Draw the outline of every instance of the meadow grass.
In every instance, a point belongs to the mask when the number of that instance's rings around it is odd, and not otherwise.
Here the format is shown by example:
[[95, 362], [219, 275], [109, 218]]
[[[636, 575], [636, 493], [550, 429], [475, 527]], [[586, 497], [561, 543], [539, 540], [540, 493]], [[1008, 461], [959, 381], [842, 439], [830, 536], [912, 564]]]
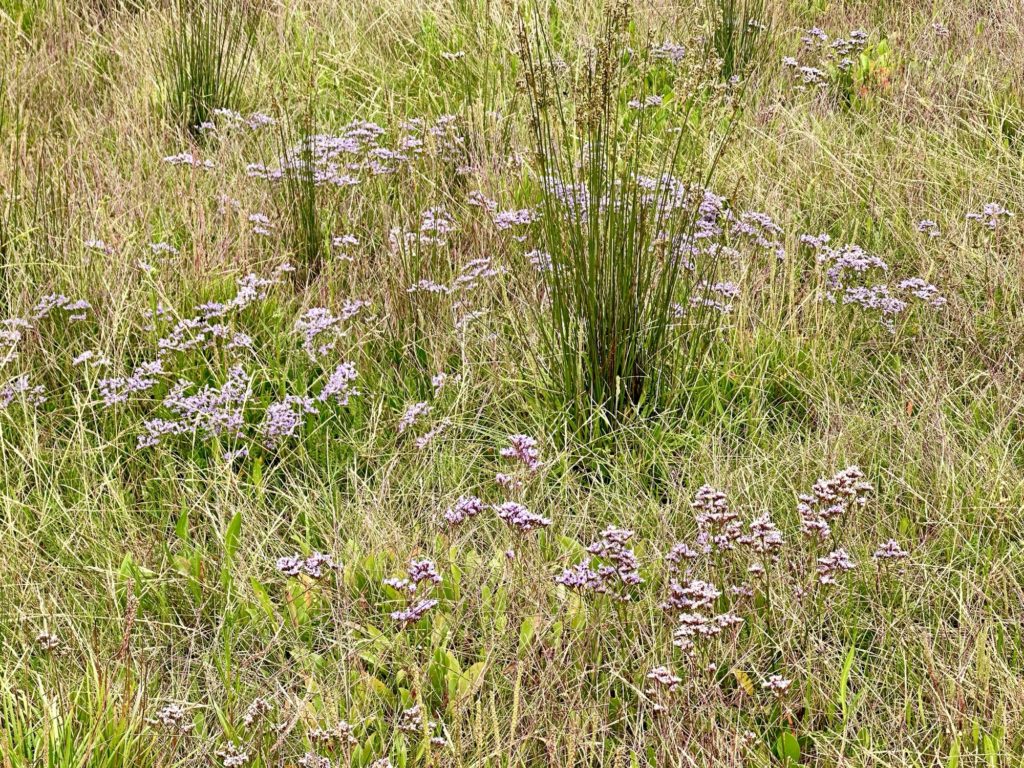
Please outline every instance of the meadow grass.
[[[192, 69], [180, 15], [187, 2], [0, 0], [0, 552], [0, 765], [7, 766], [363, 766], [1020, 765], [1024, 751], [1022, 387], [1024, 207], [1024, 17], [1018, 3], [765, 2], [756, 36], [742, 16], [759, 3], [524, 4], [450, 0], [267, 2], [241, 36], [207, 35]], [[662, 227], [660, 202], [676, 182], [686, 191], [677, 222]], [[195, 84], [169, 114], [168, 65]], [[565, 194], [570, 184], [590, 203], [585, 224]], [[524, 29], [543, 42], [543, 67], [523, 44]], [[616, 88], [592, 88], [603, 64]]]

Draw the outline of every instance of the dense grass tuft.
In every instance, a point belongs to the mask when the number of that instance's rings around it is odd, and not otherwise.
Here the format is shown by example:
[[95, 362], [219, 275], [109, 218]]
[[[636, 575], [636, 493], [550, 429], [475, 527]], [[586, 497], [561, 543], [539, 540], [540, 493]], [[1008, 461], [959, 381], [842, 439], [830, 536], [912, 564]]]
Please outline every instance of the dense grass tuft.
[[172, 122], [196, 135], [201, 135], [204, 126], [212, 121], [215, 111], [219, 109], [236, 109], [242, 106], [257, 32], [263, 11], [261, 0], [171, 0], [169, 17], [170, 25], [158, 54], [158, 67], [166, 115]]
[[[710, 163], [701, 162], [702, 142], [684, 128], [665, 137], [644, 104], [665, 107], [662, 96], [644, 91], [644, 78], [651, 61], [629, 62], [623, 40], [629, 21], [622, 4], [609, 13], [599, 43], [576, 73], [564, 73], [554, 57], [548, 32], [540, 26], [520, 34], [531, 107], [531, 123], [542, 196], [542, 244], [551, 266], [544, 271], [546, 294], [539, 325], [543, 341], [543, 364], [574, 429], [616, 424], [630, 411], [645, 413], [666, 404], [679, 366], [699, 365], [714, 331], [715, 315], [696, 299], [701, 285], [712, 283], [715, 272], [713, 261], [696, 257], [694, 247], [712, 181], [719, 148], [713, 148]], [[671, 116], [685, 127], [698, 107], [708, 107], [706, 90], [672, 94]], [[571, 102], [562, 93], [567, 86], [577, 98]]]

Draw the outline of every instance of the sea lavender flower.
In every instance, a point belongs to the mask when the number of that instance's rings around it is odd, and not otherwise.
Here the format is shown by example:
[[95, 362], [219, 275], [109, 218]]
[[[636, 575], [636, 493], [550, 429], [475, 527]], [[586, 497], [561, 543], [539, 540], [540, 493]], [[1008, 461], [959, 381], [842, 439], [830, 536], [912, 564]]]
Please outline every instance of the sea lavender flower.
[[436, 398], [443, 390], [447, 382], [448, 378], [447, 374], [443, 372], [439, 372], [432, 377], [431, 381], [433, 389], [433, 396]]
[[460, 496], [456, 503], [444, 513], [444, 517], [447, 522], [453, 525], [457, 525], [470, 518], [477, 516], [484, 511], [485, 506], [481, 499], [475, 496]]
[[660, 44], [651, 48], [651, 58], [656, 61], [665, 61], [673, 65], [679, 65], [684, 61], [686, 54], [686, 49], [683, 45], [667, 40]]
[[904, 312], [908, 306], [906, 302], [890, 294], [888, 285], [881, 284], [872, 286], [847, 286], [842, 295], [842, 304], [846, 305], [853, 304], [860, 306], [865, 309], [878, 312], [880, 323], [891, 333], [895, 333], [895, 318]]
[[714, 584], [698, 579], [694, 579], [682, 584], [674, 580], [669, 583], [669, 595], [665, 602], [661, 604], [661, 608], [667, 612], [693, 612], [713, 606], [722, 593]]
[[240, 768], [248, 763], [250, 758], [249, 754], [233, 742], [229, 740], [226, 744], [215, 752], [215, 755], [221, 759], [224, 768]]
[[708, 553], [714, 549], [721, 551], [734, 549], [735, 542], [741, 535], [741, 526], [738, 513], [730, 509], [725, 493], [709, 485], [704, 485], [697, 491], [691, 504], [696, 513], [696, 520], [698, 528], [698, 545]]
[[159, 242], [151, 242], [149, 246], [152, 253], [157, 256], [164, 255], [176, 255], [179, 253], [178, 249], [169, 243], [161, 241]]
[[98, 239], [88, 239], [82, 242], [87, 249], [99, 251], [109, 255], [113, 254], [113, 248], [102, 240]]
[[360, 394], [357, 390], [352, 389], [350, 385], [357, 378], [357, 373], [354, 364], [350, 362], [345, 362], [338, 365], [329, 377], [318, 397], [319, 401], [324, 402], [333, 397], [339, 406], [347, 406], [351, 397]]
[[531, 209], [515, 209], [513, 210], [498, 211], [493, 214], [493, 220], [496, 228], [501, 231], [509, 230], [514, 228], [528, 225], [536, 221], [538, 217], [536, 212]]
[[243, 723], [245, 727], [250, 728], [266, 719], [273, 709], [271, 703], [261, 697], [257, 697], [249, 705], [243, 718]]
[[928, 219], [923, 219], [918, 222], [916, 226], [918, 232], [925, 234], [930, 238], [936, 238], [941, 236], [941, 231], [937, 223]]
[[[385, 579], [383, 583], [405, 594], [408, 600], [415, 596], [421, 584], [426, 583], [428, 589], [441, 583], [443, 579], [432, 561], [425, 559], [421, 560], [412, 560], [408, 569], [408, 578], [404, 579], [391, 578]], [[416, 622], [438, 604], [438, 599], [421, 599], [413, 603], [408, 604], [405, 608], [390, 613], [392, 620], [406, 625]]]
[[615, 591], [619, 599], [628, 600], [629, 596], [626, 590], [630, 587], [640, 584], [643, 580], [638, 571], [639, 564], [634, 551], [626, 545], [635, 533], [630, 530], [617, 528], [613, 526], [602, 531], [600, 539], [590, 545], [587, 549], [589, 555], [601, 559], [596, 568], [591, 568], [591, 557], [564, 572], [556, 578], [556, 582], [580, 591], [591, 591], [601, 594]]
[[730, 612], [721, 614], [711, 617], [699, 612], [679, 614], [678, 624], [673, 633], [673, 644], [689, 656], [693, 657], [696, 653], [696, 640], [705, 639], [719, 635], [725, 628], [742, 624], [742, 619]]
[[508, 525], [522, 533], [527, 533], [536, 529], [551, 526], [552, 520], [532, 512], [526, 506], [514, 501], [507, 501], [494, 507], [499, 518]]
[[733, 215], [729, 210], [722, 215], [730, 222], [729, 232], [732, 236], [743, 238], [757, 247], [774, 252], [779, 261], [785, 258], [785, 248], [780, 239], [783, 235], [783, 230], [769, 215], [758, 211], [744, 211], [737, 217]]
[[297, 395], [287, 395], [282, 399], [268, 406], [262, 423], [259, 428], [268, 447], [273, 449], [283, 440], [292, 436], [303, 423], [306, 415], [319, 413], [316, 408], [311, 398]]
[[44, 630], [38, 633], [35, 638], [35, 643], [38, 650], [48, 654], [56, 652], [61, 648], [62, 644], [61, 640], [53, 633]]
[[672, 546], [669, 552], [665, 555], [665, 559], [669, 564], [669, 570], [673, 572], [678, 571], [683, 561], [693, 561], [700, 557], [701, 553], [694, 549], [684, 542], [678, 542]]
[[177, 166], [186, 165], [207, 170], [211, 170], [216, 166], [212, 160], [203, 160], [193, 153], [187, 151], [176, 155], [167, 156], [163, 158], [165, 162]]
[[415, 592], [420, 584], [425, 581], [434, 585], [442, 583], [442, 578], [438, 572], [433, 561], [426, 559], [412, 560], [408, 568], [408, 578], [404, 579], [391, 578], [385, 579], [383, 583], [394, 588], [399, 591], [411, 594]]
[[0, 323], [0, 349], [6, 348], [8, 355], [13, 355], [17, 346], [23, 338], [23, 331], [31, 330], [32, 326], [26, 319], [14, 317], [16, 318], [9, 318]]
[[867, 495], [872, 489], [871, 485], [863, 480], [865, 474], [855, 465], [839, 472], [831, 478], [821, 478], [816, 481], [810, 494], [800, 494], [797, 507], [797, 511], [801, 519], [803, 532], [826, 540], [831, 532], [829, 522], [833, 519], [843, 516], [850, 507], [867, 505]]
[[304, 755], [299, 758], [296, 763], [299, 768], [331, 768], [332, 764], [330, 758], [308, 750]]
[[186, 712], [181, 706], [175, 703], [170, 703], [158, 710], [152, 718], [147, 718], [147, 723], [164, 731], [180, 735], [189, 732], [195, 725], [186, 721]]
[[[418, 703], [412, 707], [402, 711], [396, 724], [397, 729], [404, 732], [417, 734], [423, 732], [423, 715], [422, 708]], [[428, 727], [432, 730], [437, 724], [428, 721]]]
[[822, 233], [818, 235], [801, 234], [799, 239], [802, 244], [805, 244], [818, 251], [822, 251], [826, 249], [832, 238], [826, 233]]
[[990, 202], [985, 204], [979, 212], [971, 212], [966, 214], [966, 218], [977, 222], [990, 230], [995, 230], [1003, 220], [1013, 216], [1011, 212], [996, 202]]
[[927, 282], [918, 276], [900, 281], [896, 286], [900, 290], [909, 292], [915, 297], [921, 301], [935, 308], [940, 308], [946, 304], [946, 300], [940, 293], [937, 287]]
[[652, 669], [647, 678], [653, 684], [671, 692], [680, 686], [683, 679], [675, 675], [665, 666], [659, 666]]
[[425, 433], [415, 438], [414, 443], [415, 447], [420, 451], [424, 450], [445, 430], [451, 425], [450, 419], [443, 419]]
[[489, 212], [495, 212], [498, 208], [498, 203], [494, 200], [487, 197], [480, 191], [476, 190], [469, 193], [467, 199], [467, 203], [472, 206], [477, 207]]
[[837, 575], [855, 568], [855, 564], [850, 558], [845, 549], [840, 548], [817, 560], [817, 567], [819, 578], [819, 582], [824, 585], [828, 585], [835, 584]]
[[244, 425], [243, 407], [249, 392], [250, 378], [241, 366], [236, 365], [229, 370], [227, 381], [218, 389], [206, 385], [193, 394], [185, 394], [194, 384], [186, 380], [180, 380], [164, 398], [163, 405], [175, 415], [175, 420], [157, 418], [144, 421], [145, 433], [139, 437], [139, 447], [151, 447], [158, 444], [162, 436], [172, 434], [190, 434], [204, 438], [214, 437], [225, 433], [236, 437], [240, 435]]
[[805, 35], [801, 37], [801, 41], [804, 46], [812, 48], [819, 47], [823, 44], [828, 42], [829, 36], [825, 31], [818, 27], [813, 27], [806, 31]]
[[589, 558], [565, 570], [555, 578], [556, 583], [581, 592], [590, 591], [601, 594], [607, 593], [608, 586], [601, 573], [591, 567], [591, 562]]
[[749, 533], [740, 538], [739, 542], [751, 547], [756, 552], [760, 554], [776, 553], [783, 545], [784, 541], [781, 533], [772, 520], [769, 513], [765, 512], [749, 523]]
[[350, 234], [346, 234], [339, 236], [332, 237], [332, 246], [341, 250], [345, 250], [351, 247], [357, 247], [360, 243], [359, 239], [354, 235]]
[[889, 539], [878, 547], [872, 557], [877, 561], [906, 559], [910, 554], [904, 550], [895, 539]]
[[682, 683], [682, 678], [675, 676], [667, 666], [659, 666], [652, 669], [647, 676], [648, 683], [646, 692], [654, 701], [654, 712], [664, 711], [665, 707], [663, 702], [675, 692]]
[[695, 291], [690, 297], [690, 307], [705, 307], [713, 310], [721, 314], [729, 314], [733, 308], [732, 300], [739, 296], [740, 290], [739, 286], [733, 282], [721, 282], [712, 284], [704, 283], [695, 287]]
[[225, 452], [223, 456], [225, 462], [230, 464], [239, 459], [243, 459], [249, 457], [249, 447], [243, 446], [237, 449]]
[[[294, 328], [303, 338], [303, 348], [311, 359], [315, 360], [325, 355], [333, 349], [342, 334], [338, 326], [342, 319], [334, 315], [325, 307], [316, 307], [308, 310], [295, 321]], [[320, 337], [326, 337], [325, 341]]]
[[279, 572], [288, 577], [298, 577], [302, 572], [303, 560], [299, 555], [279, 557], [276, 563], [276, 567]]
[[416, 622], [423, 618], [428, 612], [438, 604], [438, 600], [434, 599], [425, 599], [418, 601], [403, 609], [395, 611], [390, 614], [391, 619], [403, 625], [408, 625]]
[[252, 226], [253, 233], [264, 236], [271, 236], [273, 233], [274, 226], [270, 219], [264, 214], [256, 212], [249, 215], [248, 219]]
[[340, 568], [340, 564], [336, 563], [330, 556], [319, 552], [315, 552], [306, 558], [303, 564], [303, 571], [310, 577], [314, 579], [320, 579], [325, 575], [325, 571], [335, 571]]
[[341, 566], [328, 555], [319, 552], [315, 552], [305, 558], [298, 555], [280, 557], [276, 562], [276, 567], [279, 572], [288, 577], [294, 578], [304, 574], [314, 579], [322, 579], [326, 571], [337, 571]]
[[776, 697], [782, 697], [790, 686], [792, 681], [784, 678], [780, 675], [776, 674], [771, 674], [762, 684], [762, 688], [769, 691]]
[[429, 279], [421, 279], [407, 289], [407, 293], [413, 294], [418, 293], [440, 294], [443, 295], [450, 293], [452, 289], [445, 285]]
[[511, 491], [520, 490], [524, 485], [523, 481], [519, 478], [509, 474], [501, 472], [495, 473], [495, 481], [498, 486], [506, 490]]
[[328, 728], [315, 728], [308, 731], [307, 735], [312, 743], [316, 745], [332, 748], [337, 745], [352, 746], [358, 744], [358, 740], [355, 736], [355, 726], [343, 720]]
[[825, 297], [830, 301], [835, 302], [837, 293], [843, 290], [852, 278], [860, 278], [871, 270], [888, 271], [888, 265], [880, 258], [864, 251], [860, 246], [853, 244], [847, 244], [835, 249], [827, 245], [819, 251], [818, 259], [819, 263], [829, 263], [826, 275], [826, 284], [828, 291]]
[[32, 386], [30, 382], [28, 374], [22, 374], [12, 379], [0, 388], [0, 410], [6, 409], [19, 397], [24, 398], [25, 403], [34, 407], [41, 405], [46, 401], [42, 385]]
[[155, 376], [163, 374], [163, 363], [160, 359], [144, 363], [135, 368], [131, 376], [101, 379], [96, 383], [105, 406], [109, 406], [126, 401], [131, 394], [145, 391], [156, 385], [157, 381]]
[[433, 561], [425, 559], [411, 561], [408, 571], [410, 581], [417, 586], [422, 582], [426, 581], [436, 585], [442, 583], [442, 577], [438, 572]]
[[804, 86], [824, 87], [827, 83], [828, 79], [827, 73], [815, 67], [807, 66], [799, 66], [797, 71]]
[[536, 439], [522, 434], [514, 434], [509, 436], [509, 446], [500, 450], [500, 456], [520, 462], [531, 472], [535, 472], [540, 468], [539, 452]]
[[642, 99], [631, 99], [626, 105], [631, 109], [640, 111], [642, 110], [656, 108], [662, 105], [664, 99], [659, 95], [649, 95]]
[[526, 257], [535, 271], [539, 273], [550, 271], [552, 268], [552, 262], [550, 254], [539, 250], [532, 250], [526, 253]]
[[408, 407], [398, 423], [397, 430], [399, 434], [403, 433], [408, 429], [414, 425], [419, 418], [428, 415], [432, 409], [429, 403], [422, 401], [411, 405]]
[[462, 267], [449, 292], [461, 291], [468, 292], [476, 289], [482, 282], [503, 274], [508, 270], [504, 268], [494, 267], [491, 258], [479, 258], [471, 261]]
[[350, 299], [345, 301], [339, 314], [340, 320], [344, 322], [353, 318], [363, 310], [371, 306], [371, 301], [363, 299]]

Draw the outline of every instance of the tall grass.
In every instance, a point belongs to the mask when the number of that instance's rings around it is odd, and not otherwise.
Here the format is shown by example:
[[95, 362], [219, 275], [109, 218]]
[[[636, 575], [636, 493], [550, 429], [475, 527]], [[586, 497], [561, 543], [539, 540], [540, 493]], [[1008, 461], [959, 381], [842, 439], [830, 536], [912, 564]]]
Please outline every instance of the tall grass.
[[167, 118], [198, 136], [198, 126], [208, 122], [217, 108], [233, 109], [241, 105], [262, 12], [261, 0], [172, 0], [170, 29], [167, 40], [159, 52], [159, 72], [166, 102]]
[[712, 277], [713, 263], [690, 258], [691, 237], [704, 191], [713, 173], [719, 151], [711, 149], [711, 162], [700, 162], [702, 139], [691, 131], [704, 96], [698, 92], [666, 107], [679, 131], [655, 130], [655, 116], [626, 106], [643, 82], [648, 61], [628, 61], [625, 34], [630, 19], [625, 4], [608, 14], [598, 47], [582, 66], [572, 102], [564, 96], [559, 62], [539, 24], [531, 34], [522, 28], [520, 37], [530, 101], [534, 146], [542, 182], [543, 240], [552, 265], [546, 273], [547, 298], [539, 319], [545, 368], [550, 385], [562, 400], [575, 427], [599, 431], [620, 421], [627, 412], [660, 407], [680, 366], [693, 365], [707, 349], [715, 321], [704, 306], [689, 307], [695, 288]]
[[144, 768], [158, 763], [151, 732], [144, 728], [144, 697], [139, 690], [131, 690], [120, 681], [111, 681], [91, 661], [81, 682], [64, 681], [70, 689], [67, 693], [54, 693], [40, 680], [37, 687], [12, 688], [7, 680], [0, 684], [0, 752], [3, 756], [2, 764], [14, 768], [44, 765], [54, 768], [80, 768], [87, 765], [96, 768]]
[[302, 287], [313, 281], [321, 271], [329, 249], [322, 213], [313, 143], [316, 135], [316, 123], [313, 103], [311, 99], [309, 104], [300, 117], [294, 120], [283, 119], [278, 123], [277, 139], [281, 168], [278, 202], [279, 215], [284, 224], [286, 242], [296, 267], [293, 276], [296, 287]]
[[713, 17], [711, 41], [715, 54], [721, 63], [721, 76], [726, 79], [736, 76], [743, 76], [756, 61], [760, 51], [764, 48], [770, 25], [769, 12], [765, 0], [711, 0], [710, 11]]

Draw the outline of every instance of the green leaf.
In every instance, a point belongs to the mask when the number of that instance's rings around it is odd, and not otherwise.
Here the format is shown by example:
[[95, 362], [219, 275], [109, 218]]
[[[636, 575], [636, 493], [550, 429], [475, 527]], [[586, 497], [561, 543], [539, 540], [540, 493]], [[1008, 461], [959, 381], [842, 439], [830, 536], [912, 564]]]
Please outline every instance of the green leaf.
[[482, 681], [486, 670], [486, 662], [481, 661], [473, 664], [462, 674], [458, 681], [457, 688], [457, 694], [458, 698], [462, 698], [472, 693]]
[[175, 526], [175, 532], [178, 538], [186, 542], [189, 540], [189, 514], [190, 508], [186, 506], [182, 511], [177, 520]]
[[254, 577], [250, 577], [250, 585], [255, 595], [263, 610], [271, 621], [276, 627], [279, 623], [267, 591], [259, 581]]
[[359, 685], [365, 695], [372, 698], [375, 697], [390, 707], [396, 706], [396, 700], [393, 691], [382, 681], [377, 677], [373, 675], [365, 675]]
[[841, 672], [839, 684], [839, 700], [844, 722], [848, 721], [848, 692], [849, 680], [855, 653], [855, 646], [851, 646], [846, 656]]
[[226, 557], [230, 560], [234, 557], [240, 543], [241, 528], [242, 524], [241, 512], [237, 512], [232, 518], [227, 527], [224, 544]]
[[797, 737], [791, 732], [787, 731], [783, 731], [779, 736], [776, 743], [776, 753], [781, 761], [787, 764], [792, 765], [799, 763], [801, 753], [799, 743]]
[[997, 740], [987, 733], [982, 738], [982, 749], [987, 765], [991, 768], [998, 768], [1000, 752]]
[[527, 616], [523, 621], [520, 628], [518, 652], [521, 655], [528, 649], [536, 633], [537, 620], [535, 616]]

